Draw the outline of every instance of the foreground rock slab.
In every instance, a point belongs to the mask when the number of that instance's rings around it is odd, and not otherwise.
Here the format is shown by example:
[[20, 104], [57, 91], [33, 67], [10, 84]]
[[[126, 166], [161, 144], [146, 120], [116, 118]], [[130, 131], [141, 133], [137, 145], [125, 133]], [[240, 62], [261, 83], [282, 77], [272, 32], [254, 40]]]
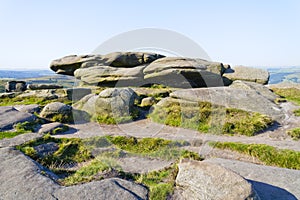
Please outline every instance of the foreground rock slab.
[[300, 170], [294, 170], [275, 167], [259, 165], [255, 164], [232, 160], [217, 158], [207, 160], [206, 162], [218, 164], [239, 174], [251, 182], [255, 190], [259, 196], [263, 200], [283, 200], [281, 199], [289, 200], [293, 200], [300, 199], [300, 192], [299, 188], [300, 184]]
[[29, 121], [30, 122], [35, 120], [36, 119], [35, 115], [28, 113], [20, 112], [11, 106], [1, 106], [0, 109], [0, 131], [12, 129], [15, 124], [20, 123], [27, 121]]
[[243, 178], [237, 174], [232, 171], [215, 164], [208, 163], [204, 162], [194, 161], [183, 161], [178, 165], [179, 171], [176, 180], [177, 187], [178, 185], [181, 190], [180, 194], [180, 199], [192, 200], [201, 199], [209, 199], [213, 200], [218, 199], [228, 200], [237, 199], [257, 199], [256, 193], [253, 189], [251, 184], [249, 183]]
[[[148, 195], [148, 190], [143, 186], [124, 180], [116, 178], [107, 179], [100, 181], [96, 181], [80, 185], [67, 187], [61, 186], [46, 176], [52, 176], [54, 178], [56, 176], [17, 150], [10, 148], [0, 148], [0, 199], [6, 200], [11, 199], [21, 200], [25, 199], [66, 200], [72, 199], [76, 200], [83, 199], [96, 199], [105, 200], [126, 199], [130, 200], [133, 199], [147, 199]], [[49, 175], [42, 175], [42, 172]]]

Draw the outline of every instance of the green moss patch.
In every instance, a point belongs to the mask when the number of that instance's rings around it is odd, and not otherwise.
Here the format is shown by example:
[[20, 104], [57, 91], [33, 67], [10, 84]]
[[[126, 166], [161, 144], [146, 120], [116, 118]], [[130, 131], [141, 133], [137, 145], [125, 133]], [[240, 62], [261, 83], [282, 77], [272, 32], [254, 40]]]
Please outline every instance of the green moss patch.
[[272, 88], [273, 91], [278, 95], [284, 98], [289, 101], [293, 102], [299, 105], [300, 105], [300, 89], [294, 88]]
[[37, 119], [36, 121], [30, 122], [26, 121], [26, 122], [16, 124], [14, 127], [14, 131], [6, 131], [0, 132], [0, 140], [6, 138], [12, 138], [19, 135], [31, 132], [35, 132], [34, 131], [39, 122]]
[[[63, 165], [70, 165], [76, 163], [84, 162], [89, 160], [93, 158], [92, 157], [91, 153], [83, 144], [81, 140], [81, 139], [74, 138], [68, 139], [66, 138], [58, 139], [48, 136], [50, 135], [45, 135], [44, 137], [36, 140], [31, 141], [21, 145], [17, 146], [17, 150], [18, 149], [32, 158], [43, 165], [51, 169], [53, 169]], [[48, 143], [51, 142], [58, 143], [59, 149], [52, 154], [48, 155], [49, 156], [41, 157], [36, 154], [38, 153], [32, 153], [32, 148], [33, 148], [39, 145]], [[31, 153], [29, 155], [28, 153], [28, 149], [30, 149]]]
[[257, 158], [263, 162], [267, 165], [276, 166], [284, 168], [294, 169], [299, 170], [300, 168], [300, 152], [284, 149], [278, 149], [274, 147], [268, 145], [262, 144], [247, 144], [231, 142], [212, 142], [208, 145], [221, 149], [227, 149], [235, 151], [249, 155]]
[[288, 129], [287, 134], [293, 138], [295, 140], [299, 140], [300, 138], [300, 128], [295, 128], [290, 130], [289, 131]]
[[231, 109], [220, 106], [213, 106], [209, 103], [205, 102], [201, 102], [196, 105], [192, 106], [187, 105], [185, 106], [180, 106], [180, 104], [175, 102], [170, 105], [171, 106], [163, 107], [156, 106], [156, 108], [149, 116], [152, 120], [159, 123], [163, 123], [167, 125], [186, 128], [193, 129], [202, 132], [207, 133], [211, 133], [234, 134], [252, 136], [256, 133], [263, 130], [269, 126], [272, 122], [271, 118], [261, 114], [249, 112], [237, 109]]
[[18, 97], [10, 98], [9, 97], [1, 98], [0, 105], [1, 106], [7, 106], [20, 105], [24, 105], [37, 104], [43, 106], [47, 105], [48, 103], [55, 102], [61, 102], [67, 104], [72, 104], [72, 101], [62, 98], [63, 99], [58, 99], [48, 100], [44, 98], [36, 97], [21, 97], [23, 98], [16, 96]]

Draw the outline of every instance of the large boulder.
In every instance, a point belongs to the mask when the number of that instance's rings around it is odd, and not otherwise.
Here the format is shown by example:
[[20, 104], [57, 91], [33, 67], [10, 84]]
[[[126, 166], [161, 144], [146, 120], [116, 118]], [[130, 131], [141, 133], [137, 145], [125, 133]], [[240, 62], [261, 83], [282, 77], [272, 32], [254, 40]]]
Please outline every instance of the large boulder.
[[42, 109], [42, 110], [40, 114], [41, 117], [54, 120], [54, 121], [65, 122], [71, 122], [71, 120], [73, 117], [72, 111], [72, 107], [68, 105], [58, 102], [53, 102], [48, 104]]
[[104, 115], [106, 114], [115, 117], [123, 117], [130, 116], [130, 115], [134, 108], [134, 102], [137, 97], [136, 93], [130, 88], [109, 88], [99, 93], [98, 97], [95, 102], [95, 107], [96, 113]]
[[97, 66], [86, 68], [82, 68], [78, 69], [74, 72], [75, 78], [76, 78], [82, 81], [83, 83], [91, 85], [106, 86], [113, 87], [117, 85], [118, 86], [135, 86], [135, 85], [139, 86], [143, 80], [143, 69], [146, 67], [143, 65], [129, 68], [127, 67], [116, 67], [106, 66], [102, 65], [104, 66]]
[[35, 115], [29, 113], [21, 112], [10, 106], [0, 106], [0, 131], [2, 131], [12, 129], [15, 124], [24, 122], [28, 121], [30, 122], [35, 120], [36, 119]]
[[256, 194], [251, 184], [242, 177], [232, 171], [229, 170], [218, 165], [205, 162], [193, 161], [182, 161], [178, 166], [179, 170], [176, 178], [177, 192], [175, 190], [175, 195], [179, 195], [177, 199], [187, 200], [208, 199], [212, 200], [217, 199], [231, 200], [234, 199], [259, 199]]
[[157, 60], [148, 65], [144, 70], [144, 78], [146, 82], [157, 83], [173, 87], [184, 88], [199, 87], [203, 87], [224, 86], [222, 76], [223, 72], [224, 74], [225, 69], [222, 63], [214, 62], [210, 62], [205, 60], [197, 59], [186, 58], [174, 57], [165, 57]]
[[59, 74], [74, 75], [74, 71], [80, 68], [85, 68], [95, 66], [100, 66], [123, 67], [133, 67], [149, 63], [155, 60], [164, 56], [157, 54], [152, 53], [130, 52], [117, 52], [104, 55], [83, 55], [79, 56], [75, 55], [68, 56], [55, 60], [51, 63], [50, 68], [54, 71]]
[[223, 76], [233, 81], [238, 80], [240, 80], [254, 82], [262, 84], [267, 84], [269, 79], [269, 74], [267, 70], [257, 68], [241, 66], [236, 66], [231, 69], [227, 70], [228, 73], [225, 72]]
[[24, 81], [8, 81], [5, 86], [5, 91], [8, 92], [21, 92], [26, 90], [26, 82]]
[[108, 116], [114, 118], [125, 117], [129, 117], [134, 110], [134, 102], [138, 95], [130, 88], [108, 88], [99, 93], [99, 95], [91, 94], [84, 97], [74, 105], [73, 104], [74, 108], [88, 113], [92, 116], [96, 115], [97, 116], [101, 115], [102, 116]]
[[15, 105], [14, 108], [21, 112], [31, 113], [32, 114], [40, 112], [41, 108], [40, 105], [36, 104], [32, 104], [28, 105]]

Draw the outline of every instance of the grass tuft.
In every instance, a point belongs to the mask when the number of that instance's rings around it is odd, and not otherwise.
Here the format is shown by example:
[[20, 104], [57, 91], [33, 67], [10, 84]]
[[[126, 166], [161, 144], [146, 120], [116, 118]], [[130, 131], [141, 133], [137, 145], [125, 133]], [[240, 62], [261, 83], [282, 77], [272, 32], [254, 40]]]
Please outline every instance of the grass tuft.
[[300, 152], [284, 149], [278, 149], [274, 147], [264, 144], [247, 144], [231, 142], [212, 142], [208, 145], [221, 149], [227, 149], [235, 151], [249, 155], [257, 158], [263, 162], [267, 165], [276, 166], [284, 168], [294, 169], [299, 170], [300, 168]]
[[287, 134], [293, 138], [295, 140], [299, 140], [300, 138], [300, 128], [295, 128], [290, 130], [289, 131], [288, 129]]

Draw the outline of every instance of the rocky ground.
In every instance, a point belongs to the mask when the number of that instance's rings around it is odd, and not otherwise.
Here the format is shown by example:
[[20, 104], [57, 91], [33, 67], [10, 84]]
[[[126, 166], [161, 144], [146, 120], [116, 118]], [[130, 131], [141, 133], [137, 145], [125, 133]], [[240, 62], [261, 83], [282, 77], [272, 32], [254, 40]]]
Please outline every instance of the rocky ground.
[[[0, 139], [0, 199], [267, 199], [285, 199], [290, 200], [300, 198], [300, 170], [290, 169], [268, 165], [257, 157], [226, 149], [215, 148], [209, 142], [239, 142], [245, 144], [263, 144], [280, 149], [286, 149], [300, 152], [300, 141], [292, 138], [286, 131], [299, 127], [300, 119], [293, 111], [300, 108], [295, 103], [279, 101], [280, 97], [264, 86], [268, 78], [268, 73], [262, 70], [237, 66], [235, 72], [228, 65], [196, 59], [168, 58], [158, 54], [119, 52], [106, 55], [69, 56], [53, 61], [50, 68], [60, 74], [75, 76], [85, 87], [66, 89], [56, 85], [27, 85], [23, 82], [13, 82], [5, 88], [9, 92], [0, 94], [0, 134], [7, 136]], [[91, 179], [76, 182], [69, 185], [64, 182], [75, 173], [94, 163], [95, 159], [110, 165], [110, 170], [93, 169]], [[55, 166], [46, 165], [45, 156], [53, 159], [72, 149], [68, 159], [78, 159], [68, 165]], [[153, 151], [157, 146], [149, 139], [160, 138], [177, 145], [164, 148], [159, 151]], [[164, 86], [150, 85], [146, 87], [128, 87], [134, 81], [137, 86], [164, 82]], [[172, 147], [175, 152], [185, 152], [190, 156], [168, 155]], [[133, 143], [112, 143], [123, 137], [116, 136], [124, 136]], [[98, 86], [115, 86], [119, 84], [126, 87], [103, 88]], [[186, 88], [188, 83], [194, 87], [206, 87], [192, 89]], [[79, 146], [82, 142], [91, 149], [83, 150], [84, 146]], [[206, 125], [200, 128], [193, 123], [200, 123]], [[76, 148], [81, 153], [73, 155]], [[145, 145], [138, 149], [137, 144]], [[179, 74], [184, 74], [184, 81]], [[142, 137], [147, 141], [142, 144]], [[79, 160], [85, 155], [87, 159]], [[151, 117], [145, 118], [149, 112]], [[67, 175], [63, 170], [69, 170]]]

